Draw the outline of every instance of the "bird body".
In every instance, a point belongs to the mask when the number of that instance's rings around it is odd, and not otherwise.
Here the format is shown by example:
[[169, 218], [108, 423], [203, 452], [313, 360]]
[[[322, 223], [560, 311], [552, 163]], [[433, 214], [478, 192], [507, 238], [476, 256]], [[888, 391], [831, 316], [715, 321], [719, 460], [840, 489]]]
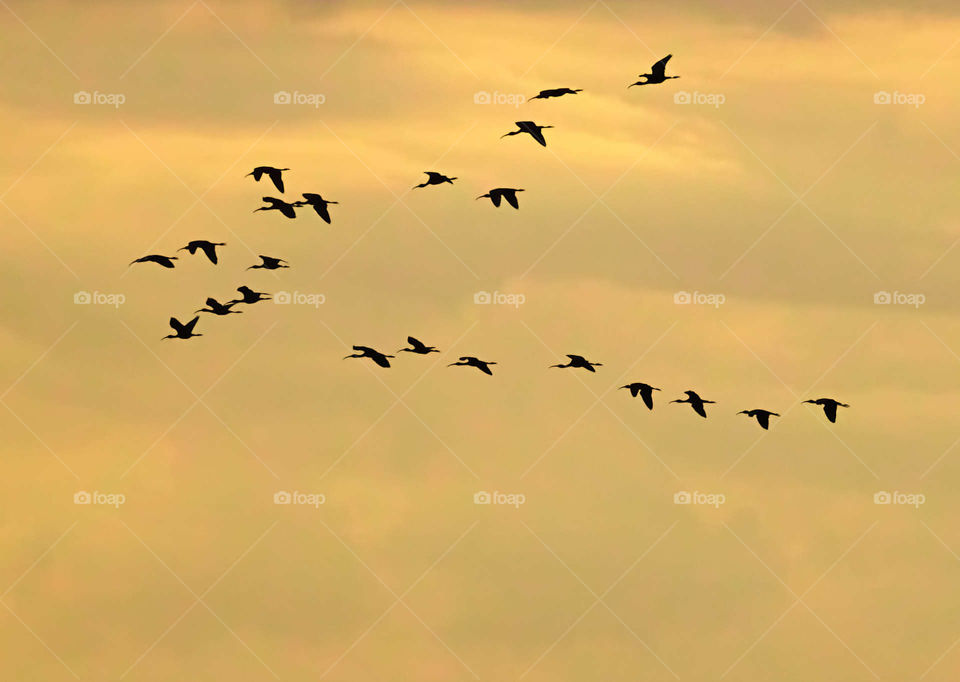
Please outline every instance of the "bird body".
[[836, 423], [837, 409], [839, 407], [849, 408], [849, 405], [830, 398], [820, 398], [815, 400], [805, 400], [804, 403], [816, 404], [822, 407], [825, 415], [831, 423]]
[[327, 206], [331, 204], [338, 204], [338, 202], [325, 200], [320, 194], [312, 193], [303, 193], [304, 200], [292, 203], [294, 207], [308, 206], [312, 206], [317, 214], [328, 224], [332, 223]]
[[680, 76], [666, 76], [665, 71], [666, 65], [673, 55], [669, 54], [654, 64], [651, 68], [651, 72], [646, 74], [639, 74], [639, 78], [644, 79], [631, 84], [628, 88], [633, 86], [640, 85], [660, 84], [669, 79], [676, 79]]
[[500, 207], [502, 199], [506, 199], [507, 203], [517, 210], [519, 208], [518, 199], [515, 193], [524, 191], [524, 189], [514, 188], [496, 188], [488, 191], [488, 193], [476, 197], [476, 199], [485, 198], [489, 198], [495, 207]]
[[715, 403], [715, 401], [702, 399], [697, 393], [691, 390], [687, 390], [684, 394], [688, 395], [686, 399], [680, 399], [671, 401], [671, 403], [689, 403], [694, 411], [703, 418], [707, 417], [704, 407], [704, 404], [710, 404]]
[[206, 312], [221, 316], [229, 314], [241, 314], [241, 311], [233, 310], [231, 308], [239, 302], [235, 301], [232, 301], [222, 304], [212, 297], [208, 297], [205, 302], [208, 308], [202, 308], [195, 311], [196, 312]]
[[424, 182], [414, 187], [413, 189], [426, 187], [432, 185], [437, 185], [445, 183], [453, 184], [454, 180], [459, 179], [456, 177], [449, 177], [437, 172], [427, 171], [424, 172], [429, 178]]
[[434, 352], [440, 352], [438, 349], [432, 346], [427, 346], [414, 337], [408, 335], [407, 340], [411, 347], [408, 348], [403, 348], [396, 352], [407, 352], [424, 355]]
[[172, 316], [169, 321], [169, 325], [177, 333], [163, 337], [163, 339], [173, 339], [171, 338], [188, 339], [194, 337], [202, 336], [202, 334], [194, 334], [193, 330], [199, 319], [196, 315], [192, 320], [184, 324], [180, 322]]
[[259, 257], [262, 262], [253, 266], [248, 267], [247, 269], [262, 269], [273, 270], [283, 268], [289, 268], [289, 266], [284, 259], [261, 255]]
[[186, 246], [177, 250], [187, 250], [191, 255], [195, 255], [197, 250], [201, 250], [213, 264], [218, 264], [218, 256], [216, 252], [216, 247], [225, 246], [225, 243], [216, 243], [205, 240], [194, 240], [189, 242]]
[[738, 412], [738, 414], [744, 414], [751, 418], [755, 418], [760, 427], [767, 431], [769, 427], [769, 418], [772, 416], [780, 416], [779, 414], [763, 409], [753, 409], [751, 410], [746, 410]]
[[657, 391], [662, 390], [648, 384], [640, 382], [636, 382], [620, 387], [622, 389], [628, 389], [634, 398], [639, 394], [647, 408], [651, 410], [653, 409], [653, 391]]
[[252, 172], [247, 174], [247, 176], [252, 175], [257, 182], [261, 181], [261, 177], [265, 174], [269, 177], [277, 189], [282, 193], [284, 192], [284, 185], [282, 177], [282, 173], [291, 169], [286, 168], [278, 168], [267, 166], [257, 166]]
[[237, 287], [237, 291], [242, 294], [243, 298], [234, 300], [229, 303], [237, 303], [253, 304], [263, 300], [272, 300], [269, 294], [254, 291], [246, 286]]
[[574, 89], [564, 87], [558, 88], [542, 90], [536, 95], [530, 98], [530, 100], [539, 99], [545, 99], [559, 97], [568, 94], [576, 94], [582, 92], [582, 89]]
[[509, 132], [501, 136], [500, 138], [526, 133], [532, 137], [542, 146], [546, 147], [546, 141], [541, 130], [554, 127], [551, 125], [545, 126], [541, 126], [532, 121], [518, 121], [514, 123], [518, 126], [518, 130]]
[[492, 375], [492, 372], [489, 367], [491, 365], [498, 364], [496, 362], [484, 361], [472, 356], [461, 356], [458, 361], [447, 366], [469, 366], [477, 368], [482, 372], [488, 375]]
[[595, 363], [588, 360], [582, 356], [574, 354], [567, 354], [569, 361], [565, 364], [560, 364], [549, 366], [552, 368], [566, 368], [570, 367], [575, 368], [581, 368], [586, 369], [591, 372], [595, 372], [595, 367], [602, 366], [602, 363]]
[[390, 363], [388, 358], [393, 358], [393, 355], [386, 355], [370, 347], [355, 345], [351, 348], [358, 352], [344, 357], [344, 359], [351, 358], [370, 358], [378, 365], [385, 368], [390, 368]]
[[171, 269], [175, 267], [173, 261], [178, 259], [175, 257], [170, 257], [156, 254], [152, 254], [137, 259], [131, 262], [130, 264], [150, 262], [156, 263], [166, 268]]
[[254, 212], [263, 211], [276, 210], [280, 212], [285, 216], [290, 219], [296, 218], [296, 214], [295, 209], [299, 202], [293, 203], [289, 203], [283, 200], [272, 197], [263, 196], [262, 201], [266, 202], [270, 206], [265, 206], [255, 209]]

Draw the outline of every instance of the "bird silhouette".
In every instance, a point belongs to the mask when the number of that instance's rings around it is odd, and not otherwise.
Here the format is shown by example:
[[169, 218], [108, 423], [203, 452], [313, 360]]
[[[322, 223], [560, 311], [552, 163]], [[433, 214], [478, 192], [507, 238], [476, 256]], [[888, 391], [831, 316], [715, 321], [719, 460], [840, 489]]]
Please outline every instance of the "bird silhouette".
[[239, 299], [234, 299], [229, 303], [238, 303], [253, 304], [263, 300], [271, 300], [271, 296], [265, 293], [253, 291], [248, 286], [241, 286], [236, 289], [242, 294], [243, 298]]
[[330, 201], [323, 199], [321, 195], [314, 193], [303, 193], [304, 200], [295, 202], [292, 206], [299, 207], [308, 205], [313, 207], [315, 211], [327, 224], [331, 224], [331, 220], [327, 206], [331, 204], [339, 204], [335, 201]]
[[489, 198], [495, 207], [499, 207], [503, 198], [514, 208], [518, 210], [519, 206], [516, 193], [524, 191], [524, 189], [506, 188], [496, 188], [488, 191], [488, 193], [476, 197], [476, 199], [485, 198]]
[[602, 366], [602, 363], [592, 363], [582, 356], [574, 354], [567, 354], [569, 361], [565, 364], [559, 364], [550, 366], [550, 368], [566, 368], [570, 367], [575, 368], [584, 368], [591, 372], [595, 372], [594, 367]]
[[715, 403], [715, 401], [702, 399], [697, 393], [691, 390], [684, 391], [687, 396], [687, 399], [680, 399], [671, 401], [671, 403], [689, 403], [694, 411], [705, 419], [707, 416], [704, 408], [704, 404], [711, 403]]
[[195, 311], [196, 312], [206, 312], [221, 316], [229, 314], [241, 314], [243, 311], [233, 310], [231, 308], [239, 302], [237, 301], [232, 301], [222, 304], [215, 299], [209, 296], [205, 302], [208, 308], [202, 308]]
[[849, 408], [849, 405], [830, 398], [820, 398], [815, 400], [805, 400], [804, 403], [816, 404], [822, 407], [825, 415], [831, 423], [836, 423], [837, 409], [839, 407]]
[[530, 98], [530, 100], [539, 99], [545, 99], [559, 97], [568, 94], [576, 94], [582, 92], [582, 89], [573, 89], [564, 87], [562, 88], [558, 88], [542, 90], [536, 95]]
[[406, 341], [410, 344], [410, 348], [403, 348], [396, 352], [408, 352], [425, 355], [434, 352], [441, 352], [435, 347], [431, 346], [427, 346], [414, 337], [408, 336]]
[[746, 410], [738, 412], [738, 414], [744, 414], [752, 418], [756, 418], [758, 424], [765, 430], [767, 430], [769, 426], [769, 417], [774, 416], [781, 416], [777, 413], [762, 409], [753, 409], [751, 410]]
[[437, 172], [426, 171], [424, 172], [428, 177], [427, 181], [417, 185], [413, 189], [426, 187], [432, 185], [437, 185], [445, 183], [453, 184], [453, 180], [458, 179], [455, 177], [449, 177]]
[[264, 174], [268, 175], [277, 189], [284, 194], [284, 185], [282, 177], [282, 172], [291, 170], [287, 168], [278, 168], [267, 166], [257, 166], [252, 172], [247, 174], [247, 176], [253, 175], [255, 181], [259, 182]]
[[283, 200], [272, 197], [263, 196], [261, 200], [269, 204], [269, 206], [264, 206], [256, 209], [252, 212], [275, 210], [279, 211], [288, 218], [292, 219], [296, 218], [295, 206], [298, 204], [294, 203], [289, 203]]
[[246, 269], [262, 269], [273, 270], [283, 268], [289, 268], [289, 266], [284, 259], [261, 255], [258, 255], [262, 262]]
[[492, 375], [492, 372], [489, 367], [491, 365], [498, 364], [496, 362], [484, 361], [472, 356], [461, 356], [458, 361], [447, 366], [469, 366], [477, 368], [482, 372], [488, 375]]
[[351, 348], [359, 353], [352, 354], [344, 357], [343, 359], [352, 358], [369, 358], [374, 361], [377, 365], [387, 368], [391, 366], [388, 358], [393, 358], [393, 355], [386, 355], [370, 347], [355, 345]]
[[628, 389], [634, 398], [639, 394], [649, 410], [653, 410], [653, 391], [657, 391], [662, 390], [648, 384], [640, 382], [636, 382], [627, 385], [621, 386], [620, 389]]
[[542, 146], [546, 147], [546, 141], [541, 130], [554, 127], [551, 125], [545, 126], [541, 126], [532, 121], [518, 121], [514, 123], [518, 126], [518, 130], [509, 132], [501, 136], [501, 138], [526, 133], [532, 137]]
[[175, 267], [173, 261], [178, 259], [174, 256], [172, 257], [154, 254], [151, 254], [132, 261], [129, 265], [137, 263], [153, 262], [170, 269]]
[[216, 243], [205, 240], [194, 240], [189, 242], [186, 246], [177, 250], [187, 250], [191, 255], [195, 255], [198, 249], [202, 251], [213, 264], [218, 264], [218, 256], [216, 251], [216, 247], [225, 246], [225, 243]]
[[640, 74], [639, 78], [645, 79], [632, 84], [627, 88], [637, 85], [643, 85], [658, 84], [662, 83], [666, 80], [679, 78], [679, 76], [666, 76], [665, 71], [666, 65], [673, 55], [669, 54], [654, 64], [651, 68], [651, 72], [647, 74]]
[[169, 321], [169, 325], [176, 333], [163, 337], [163, 340], [172, 338], [187, 339], [194, 337], [202, 336], [202, 334], [194, 334], [193, 330], [199, 318], [197, 315], [193, 319], [185, 324], [181, 323], [175, 318], [171, 317]]

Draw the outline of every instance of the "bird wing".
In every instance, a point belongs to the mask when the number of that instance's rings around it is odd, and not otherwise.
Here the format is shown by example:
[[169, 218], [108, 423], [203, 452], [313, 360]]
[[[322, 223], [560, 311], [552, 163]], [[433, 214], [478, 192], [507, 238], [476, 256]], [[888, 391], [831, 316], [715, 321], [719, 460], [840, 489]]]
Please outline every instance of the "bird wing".
[[653, 399], [652, 390], [647, 389], [641, 391], [641, 396], [645, 405], [651, 410], [653, 409]]
[[567, 354], [567, 356], [571, 361], [575, 362], [579, 362], [584, 364], [588, 364], [585, 358], [582, 356], [574, 354]]
[[443, 177], [441, 173], [435, 172], [428, 172], [430, 171], [424, 173], [428, 175], [430, 182], [441, 182]]
[[665, 73], [666, 64], [671, 58], [673, 54], [668, 54], [668, 55], [654, 64], [651, 68], [651, 74], [656, 77], [663, 77]]
[[837, 404], [833, 402], [830, 402], [823, 405], [824, 412], [826, 416], [831, 423], [835, 423], [837, 414]]
[[215, 299], [212, 297], [208, 297], [205, 302], [205, 304], [212, 308], [216, 308], [216, 307], [220, 306], [219, 302]]
[[628, 389], [631, 394], [631, 396], [635, 398], [640, 392], [641, 388], [638, 384], [631, 384], [623, 387]]
[[696, 413], [705, 418], [707, 417], [704, 407], [702, 402], [696, 401], [691, 403], [691, 405]]
[[192, 320], [184, 325], [183, 326], [186, 332], [191, 333], [199, 320], [199, 316], [195, 316]]
[[523, 132], [526, 132], [532, 136], [537, 142], [543, 146], [546, 146], [546, 142], [541, 130], [536, 125], [533, 121], [523, 121], [515, 123], [520, 127]]
[[764, 430], [767, 430], [769, 425], [769, 420], [770, 414], [766, 412], [761, 411], [756, 414], [756, 417], [759, 424]]
[[502, 193], [504, 197], [507, 201], [513, 208], [518, 209], [519, 207], [517, 196], [515, 191], [511, 191]]
[[169, 321], [170, 327], [175, 330], [178, 334], [182, 332], [186, 327], [178, 321], [175, 317], [171, 317]]
[[262, 167], [258, 167], [254, 169], [252, 173], [255, 180], [259, 182], [262, 176], [263, 172], [263, 171]]
[[419, 350], [425, 348], [425, 345], [420, 341], [414, 337], [408, 335], [407, 339], [408, 343], [410, 343], [412, 347]]
[[481, 371], [488, 375], [492, 376], [492, 372], [487, 364], [485, 363], [480, 362], [479, 364], [475, 365]]
[[204, 243], [206, 244], [200, 245], [200, 247], [208, 258], [213, 264], [218, 264], [218, 259], [216, 251], [216, 246], [211, 243]]
[[328, 224], [332, 223], [331, 222], [329, 212], [326, 204], [321, 202], [312, 204], [316, 213]]
[[282, 178], [282, 171], [276, 169], [272, 169], [269, 171], [269, 175], [273, 183], [280, 192], [284, 194], [284, 184]]
[[390, 364], [386, 356], [376, 351], [374, 354], [370, 356], [374, 361], [377, 364], [382, 367], [389, 368]]
[[308, 203], [312, 203], [318, 201], [322, 201], [321, 195], [314, 193], [303, 193], [302, 195]]
[[489, 197], [495, 207], [499, 207], [501, 204], [502, 196], [501, 192], [494, 190], [490, 190]]
[[295, 209], [292, 205], [278, 200], [277, 206], [283, 215], [291, 219], [296, 218], [296, 214]]

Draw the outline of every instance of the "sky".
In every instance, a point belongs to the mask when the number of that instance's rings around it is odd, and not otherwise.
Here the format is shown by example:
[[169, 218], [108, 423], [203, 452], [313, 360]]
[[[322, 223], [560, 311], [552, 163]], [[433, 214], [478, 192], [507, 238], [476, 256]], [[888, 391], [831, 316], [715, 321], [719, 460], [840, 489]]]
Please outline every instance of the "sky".
[[[955, 680], [960, 672], [960, 537], [955, 490], [960, 480], [960, 313], [955, 294], [958, 267], [960, 16], [954, 3], [885, 1], [565, 2], [48, 1], [0, 0], [3, 156], [0, 166], [0, 306], [0, 677], [19, 680], [692, 680]], [[302, 207], [296, 220], [256, 209], [276, 188], [245, 175], [260, 164], [285, 168], [286, 200], [314, 191], [331, 200], [332, 225]], [[275, 298], [222, 318], [201, 314], [194, 340], [164, 340], [171, 315], [186, 322], [209, 296], [228, 301], [242, 284]], [[195, 238], [224, 242], [218, 266], [178, 249]], [[355, 343], [398, 355], [389, 369], [345, 357]], [[524, 188], [518, 210], [474, 198], [496, 187]], [[626, 88], [667, 53], [673, 81]], [[545, 149], [524, 135], [501, 138], [520, 119], [547, 125]], [[659, 387], [652, 412], [619, 387], [635, 380]], [[675, 401], [690, 388], [711, 401], [706, 421]], [[595, 371], [549, 369], [569, 352], [603, 364]], [[448, 364], [467, 354], [495, 362], [493, 376]], [[442, 351], [424, 356], [396, 352], [410, 334]], [[834, 425], [807, 398], [847, 402]], [[738, 411], [755, 407], [777, 412], [768, 432]], [[261, 254], [285, 258], [289, 270], [246, 270]], [[429, 169], [456, 178], [454, 184], [413, 190]], [[178, 256], [174, 270], [129, 261], [153, 253]], [[579, 87], [580, 94], [530, 102], [538, 90]]]

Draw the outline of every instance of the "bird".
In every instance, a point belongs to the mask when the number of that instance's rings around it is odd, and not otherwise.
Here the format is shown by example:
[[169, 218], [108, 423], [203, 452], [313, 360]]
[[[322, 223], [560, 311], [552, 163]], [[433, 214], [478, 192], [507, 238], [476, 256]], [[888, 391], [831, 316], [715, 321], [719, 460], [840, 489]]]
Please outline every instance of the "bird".
[[441, 352], [435, 347], [431, 346], [427, 346], [414, 337], [408, 335], [407, 340], [411, 347], [407, 348], [403, 348], [396, 352], [409, 352], [424, 355], [434, 352]]
[[265, 293], [253, 291], [248, 286], [242, 286], [235, 289], [242, 294], [243, 298], [233, 300], [229, 303], [238, 303], [253, 304], [262, 300], [271, 300], [270, 295]]
[[177, 250], [187, 250], [191, 255], [195, 255], [198, 249], [202, 251], [213, 264], [218, 264], [218, 257], [216, 251], [216, 247], [225, 246], [225, 243], [216, 243], [205, 240], [194, 240], [189, 242], [186, 246]]
[[343, 359], [352, 358], [369, 358], [381, 367], [390, 368], [390, 363], [388, 359], [396, 357], [392, 355], [386, 355], [370, 347], [355, 345], [351, 348], [359, 353], [352, 354], [344, 357]]
[[488, 193], [476, 197], [476, 199], [485, 198], [489, 198], [495, 207], [499, 207], [503, 198], [514, 208], [518, 210], [519, 206], [516, 193], [526, 190], [517, 188], [496, 188], [488, 191]]
[[296, 218], [296, 213], [295, 211], [296, 203], [289, 203], [278, 198], [263, 196], [262, 200], [271, 205], [261, 207], [254, 210], [253, 212], [275, 210], [279, 211], [288, 218], [292, 219]]
[[751, 418], [755, 418], [762, 429], [767, 430], [769, 426], [769, 417], [774, 416], [781, 416], [777, 413], [762, 409], [753, 409], [751, 410], [746, 410], [738, 412], [738, 414], [744, 414]]
[[627, 385], [621, 386], [620, 389], [628, 389], [634, 398], [639, 394], [642, 398], [645, 405], [651, 410], [653, 409], [653, 391], [657, 391], [662, 390], [648, 384], [640, 382], [636, 382]]
[[173, 261], [178, 259], [174, 255], [173, 257], [153, 254], [136, 259], [129, 264], [130, 265], [137, 263], [152, 262], [156, 263], [166, 268], [171, 269], [175, 267]]
[[456, 177], [449, 177], [437, 172], [425, 171], [424, 173], [428, 176], [428, 180], [423, 183], [416, 185], [413, 189], [426, 187], [430, 185], [437, 185], [445, 183], [453, 184], [454, 180], [459, 179]]
[[849, 408], [849, 405], [830, 398], [820, 398], [815, 400], [805, 400], [804, 403], [816, 404], [822, 407], [825, 415], [831, 423], [836, 423], [837, 409], [839, 407]]
[[233, 310], [231, 308], [239, 302], [237, 301], [232, 301], [222, 304], [212, 297], [208, 297], [205, 302], [208, 308], [202, 308], [195, 311], [196, 312], [206, 312], [221, 316], [229, 314], [241, 314], [243, 311]]
[[582, 356], [574, 354], [566, 354], [569, 359], [568, 364], [559, 364], [550, 366], [550, 368], [566, 368], [570, 367], [575, 368], [584, 368], [591, 372], [595, 372], [594, 367], [602, 366], [602, 363], [594, 363], [589, 361]]
[[262, 262], [246, 269], [262, 269], [273, 270], [283, 268], [289, 268], [289, 266], [284, 259], [261, 255], [258, 255]]
[[490, 365], [498, 364], [496, 362], [484, 361], [472, 356], [461, 356], [458, 361], [447, 366], [470, 366], [478, 369], [488, 375], [492, 375], [492, 372], [489, 368]]
[[284, 194], [284, 185], [282, 177], [282, 172], [291, 170], [287, 168], [278, 168], [267, 166], [259, 166], [254, 168], [252, 172], [247, 174], [247, 176], [253, 175], [255, 180], [259, 182], [264, 174], [268, 175], [278, 190]]
[[702, 399], [697, 393], [691, 390], [688, 390], [684, 392], [688, 396], [687, 399], [680, 399], [671, 401], [671, 403], [689, 403], [695, 412], [705, 419], [707, 416], [704, 408], [704, 404], [709, 403], [715, 403], [715, 401]]
[[576, 94], [582, 92], [582, 89], [574, 89], [564, 87], [558, 88], [542, 90], [536, 95], [530, 98], [530, 100], [539, 99], [544, 99], [562, 96], [568, 94]]
[[314, 193], [303, 193], [304, 200], [300, 201], [294, 202], [292, 206], [299, 207], [308, 205], [313, 207], [316, 212], [328, 225], [332, 222], [327, 208], [328, 204], [339, 204], [335, 201], [330, 201], [323, 199], [321, 195]]
[[553, 128], [553, 125], [541, 126], [532, 121], [519, 121], [514, 123], [518, 126], [518, 130], [509, 132], [501, 136], [501, 139], [507, 136], [511, 136], [523, 133], [529, 134], [542, 146], [546, 147], [546, 141], [542, 133], [542, 129]]
[[665, 76], [666, 63], [672, 58], [672, 53], [668, 55], [651, 66], [651, 72], [647, 74], [641, 74], [637, 77], [645, 79], [632, 84], [627, 88], [637, 85], [641, 85], [658, 84], [662, 83], [666, 80], [679, 78], [679, 76]]
[[194, 334], [193, 330], [200, 317], [196, 316], [193, 319], [185, 324], [181, 323], [175, 318], [171, 317], [169, 321], [169, 325], [176, 333], [163, 337], [163, 340], [172, 338], [187, 339], [194, 337], [202, 336], [202, 334]]

